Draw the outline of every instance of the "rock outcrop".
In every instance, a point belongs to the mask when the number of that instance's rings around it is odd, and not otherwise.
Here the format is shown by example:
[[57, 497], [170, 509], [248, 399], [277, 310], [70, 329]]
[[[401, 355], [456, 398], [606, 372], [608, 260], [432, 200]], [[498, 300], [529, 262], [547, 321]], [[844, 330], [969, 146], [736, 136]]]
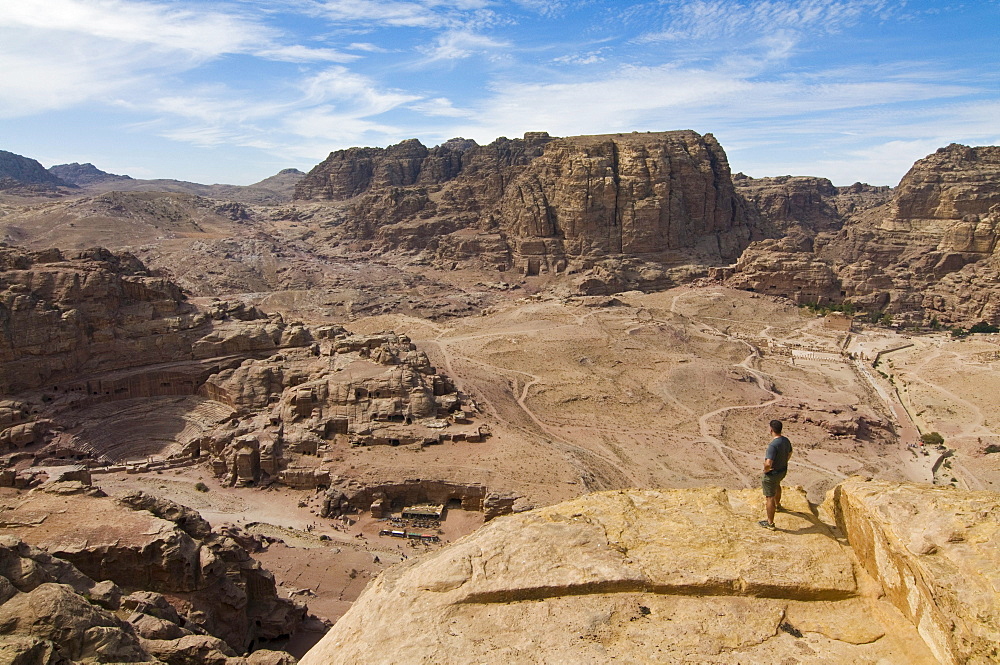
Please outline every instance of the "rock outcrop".
[[98, 374], [168, 362], [201, 360], [214, 357], [272, 352], [283, 347], [305, 345], [311, 341], [302, 326], [288, 326], [278, 317], [269, 317], [255, 309], [220, 301], [203, 310], [186, 303], [186, 297], [172, 281], [151, 274], [131, 253], [115, 254], [100, 247], [67, 256], [57, 250], [34, 252], [0, 247], [0, 393], [11, 394], [44, 387], [52, 393], [78, 392], [94, 398], [140, 396], [105, 385], [79, 383]]
[[[74, 661], [111, 662], [157, 661], [180, 663], [218, 662], [235, 665], [244, 661], [226, 661], [266, 642], [289, 637], [302, 619], [306, 608], [278, 596], [272, 575], [251, 558], [243, 546], [224, 534], [214, 533], [196, 513], [168, 501], [134, 493], [113, 501], [96, 493], [75, 495], [73, 510], [67, 510], [64, 495], [47, 490], [20, 497], [4, 496], [4, 523], [0, 530], [0, 575], [10, 583], [1, 583], [0, 636], [30, 635], [35, 641], [18, 649], [53, 650]], [[106, 609], [130, 618], [127, 624]]]
[[308, 489], [330, 485], [329, 469], [322, 467], [321, 451], [338, 442], [344, 445], [425, 445], [456, 441], [479, 442], [490, 432], [472, 421], [477, 410], [407, 337], [394, 334], [353, 335], [340, 326], [305, 327], [236, 302], [214, 300], [195, 307], [171, 281], [151, 275], [135, 257], [96, 249], [68, 258], [56, 250], [36, 253], [0, 248], [0, 370], [0, 391], [18, 398], [0, 401], [0, 486], [24, 487], [41, 482], [18, 462], [123, 470], [129, 461], [148, 471], [151, 459], [158, 469], [206, 461], [230, 485], [268, 484], [277, 481]]
[[[420, 253], [437, 261], [472, 260], [480, 266], [529, 274], [589, 271], [607, 257], [649, 260], [662, 271], [644, 282], [641, 268], [630, 279], [605, 279], [604, 289], [663, 286], [662, 264], [697, 264], [736, 257], [753, 235], [743, 200], [735, 193], [725, 153], [713, 136], [687, 131], [586, 136], [554, 139], [543, 132], [526, 133], [523, 139], [502, 138], [484, 147], [458, 138], [429, 150], [414, 139], [386, 148], [356, 148], [335, 152], [297, 185], [296, 198], [346, 201], [338, 227], [347, 239], [373, 241], [376, 246]], [[603, 269], [615, 273], [614, 265], [603, 265]]]
[[981, 321], [1000, 322], [1000, 296], [995, 285], [1000, 272], [998, 236], [1000, 225], [1000, 146], [970, 147], [953, 144], [915, 163], [888, 200], [874, 207], [888, 192], [862, 185], [831, 189], [826, 180], [790, 177], [759, 179], [736, 178], [737, 188], [753, 203], [760, 218], [759, 228], [776, 237], [752, 244], [732, 267], [712, 270], [713, 276], [733, 286], [791, 298], [801, 303], [838, 303], [846, 299], [877, 317], [888, 314], [901, 323], [926, 324], [935, 319], [942, 324], [970, 325]]
[[188, 345], [182, 333], [205, 323], [190, 307], [185, 306], [180, 290], [167, 280], [151, 276], [136, 258], [127, 254], [117, 255], [102, 249], [91, 250], [67, 257], [57, 250], [34, 253], [0, 247], [0, 367], [0, 393], [15, 393], [63, 379], [97, 371], [117, 369], [132, 364], [149, 364], [182, 358]]
[[710, 269], [710, 276], [725, 282], [728, 286], [791, 299], [799, 304], [840, 302], [844, 295], [840, 281], [833, 267], [813, 254], [814, 239], [803, 233], [794, 231], [781, 239], [767, 239], [752, 243], [742, 254], [736, 263], [728, 267]]
[[904, 320], [925, 322], [934, 316], [944, 323], [1000, 322], [1000, 293], [994, 288], [1000, 272], [1000, 146], [970, 147], [953, 144], [917, 162], [901, 181], [890, 203], [855, 218], [824, 247], [816, 249], [820, 258], [832, 264], [841, 263], [839, 273], [845, 296], [862, 305], [895, 314]]
[[636, 663], [701, 661], [722, 663], [777, 662], [996, 663], [999, 596], [996, 583], [998, 494], [869, 482], [851, 478], [831, 492], [821, 513], [836, 516], [836, 524], [824, 522], [799, 488], [786, 490], [776, 533], [757, 526], [762, 508], [758, 491], [712, 489], [604, 492], [524, 514], [500, 518], [451, 546], [388, 569], [369, 586], [351, 609], [301, 661], [306, 665], [369, 662], [501, 663], [508, 662]]
[[1000, 662], [1000, 514], [1000, 495], [990, 492], [953, 491], [948, 488], [852, 481], [837, 487], [832, 496], [837, 521], [865, 570], [879, 582], [888, 599], [913, 623], [937, 659], [942, 663], [983, 664]]
[[690, 131], [649, 134], [625, 134], [566, 138], [553, 141], [505, 190], [495, 217], [499, 225], [512, 240], [520, 255], [547, 255], [551, 244], [556, 257], [617, 254], [652, 255], [671, 250], [700, 250], [712, 257], [736, 257], [751, 237], [743, 202], [734, 192], [725, 152], [711, 134], [702, 136]]
[[838, 232], [848, 216], [885, 203], [891, 198], [892, 188], [872, 186], [859, 182], [847, 187], [835, 187], [829, 179], [809, 176], [783, 176], [754, 178], [738, 173], [733, 176], [733, 182], [737, 192], [748, 201], [750, 214], [757, 219], [757, 226], [761, 233], [777, 239], [795, 230], [811, 236], [821, 232]]

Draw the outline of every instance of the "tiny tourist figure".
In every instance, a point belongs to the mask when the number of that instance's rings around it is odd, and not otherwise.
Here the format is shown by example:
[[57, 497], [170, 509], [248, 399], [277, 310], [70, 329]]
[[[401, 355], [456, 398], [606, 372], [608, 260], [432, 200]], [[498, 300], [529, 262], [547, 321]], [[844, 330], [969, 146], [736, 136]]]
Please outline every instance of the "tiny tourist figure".
[[781, 509], [781, 483], [787, 472], [788, 461], [792, 453], [792, 446], [790, 440], [781, 434], [783, 427], [781, 420], [771, 420], [769, 424], [770, 430], [773, 437], [766, 450], [763, 470], [762, 483], [763, 494], [765, 498], [767, 519], [759, 522], [760, 526], [773, 530], [775, 529], [774, 517], [776, 510]]

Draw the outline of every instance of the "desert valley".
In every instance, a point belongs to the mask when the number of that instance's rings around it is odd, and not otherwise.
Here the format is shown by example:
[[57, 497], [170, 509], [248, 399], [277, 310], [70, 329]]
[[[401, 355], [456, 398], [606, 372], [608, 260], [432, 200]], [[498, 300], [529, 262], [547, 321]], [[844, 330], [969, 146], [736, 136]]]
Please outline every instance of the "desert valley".
[[[482, 145], [460, 137], [429, 148], [414, 138], [388, 147], [339, 149], [307, 173], [290, 168], [249, 187], [135, 179], [86, 164], [43, 166], [31, 158], [0, 151], [0, 661], [22, 665], [125, 662], [239, 665], [345, 663], [992, 663], [1000, 654], [1000, 146], [947, 145], [915, 163], [897, 186], [835, 185], [821, 176], [752, 177], [731, 172], [726, 152], [713, 135], [684, 130], [561, 137], [539, 131]], [[760, 473], [770, 419], [782, 420], [794, 448], [777, 532], [761, 529]]]

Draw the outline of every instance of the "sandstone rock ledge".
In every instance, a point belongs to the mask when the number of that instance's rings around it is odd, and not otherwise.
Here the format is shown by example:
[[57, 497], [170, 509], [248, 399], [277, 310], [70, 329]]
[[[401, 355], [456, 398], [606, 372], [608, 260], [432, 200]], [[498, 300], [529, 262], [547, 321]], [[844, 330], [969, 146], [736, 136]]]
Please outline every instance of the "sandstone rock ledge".
[[822, 513], [839, 516], [839, 528], [824, 522], [799, 488], [787, 490], [776, 533], [758, 527], [762, 503], [757, 490], [728, 491], [721, 489], [604, 492], [523, 514], [499, 518], [450, 547], [387, 570], [371, 584], [354, 606], [301, 661], [305, 665], [361, 663], [784, 663], [997, 663], [998, 592], [1000, 495], [850, 480], [831, 493]]

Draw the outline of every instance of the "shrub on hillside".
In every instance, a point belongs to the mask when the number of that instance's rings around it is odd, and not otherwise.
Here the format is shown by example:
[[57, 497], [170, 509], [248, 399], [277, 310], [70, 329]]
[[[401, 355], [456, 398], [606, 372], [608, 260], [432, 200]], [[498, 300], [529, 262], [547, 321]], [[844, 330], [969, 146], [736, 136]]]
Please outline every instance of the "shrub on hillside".
[[922, 442], [927, 445], [942, 445], [944, 442], [942, 435], [935, 431], [935, 432], [926, 433], [920, 436]]

